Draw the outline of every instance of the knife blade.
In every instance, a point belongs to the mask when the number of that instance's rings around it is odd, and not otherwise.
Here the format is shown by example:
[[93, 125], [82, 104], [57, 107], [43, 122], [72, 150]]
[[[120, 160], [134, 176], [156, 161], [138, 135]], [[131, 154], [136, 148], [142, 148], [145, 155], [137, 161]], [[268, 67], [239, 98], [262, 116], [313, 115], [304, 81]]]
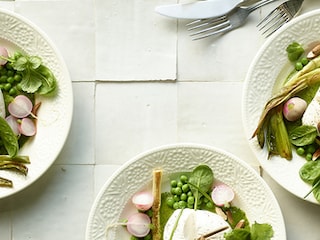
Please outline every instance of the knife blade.
[[184, 19], [202, 19], [221, 16], [221, 15], [225, 14], [231, 10], [239, 4], [246, 6], [257, 2], [260, 0], [206, 0], [204, 1], [199, 1], [181, 4], [160, 5], [155, 8], [155, 12], [156, 12], [164, 16], [175, 18]]

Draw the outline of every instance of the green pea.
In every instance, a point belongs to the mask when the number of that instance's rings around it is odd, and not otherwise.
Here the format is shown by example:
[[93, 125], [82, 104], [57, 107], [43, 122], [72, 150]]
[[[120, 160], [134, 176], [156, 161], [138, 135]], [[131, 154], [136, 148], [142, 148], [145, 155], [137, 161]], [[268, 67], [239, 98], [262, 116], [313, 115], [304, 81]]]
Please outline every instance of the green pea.
[[209, 202], [206, 203], [206, 207], [210, 209], [212, 209], [214, 207], [213, 203], [209, 201]]
[[9, 95], [13, 96], [17, 95], [17, 91], [16, 88], [11, 88], [9, 91]]
[[312, 159], [312, 154], [311, 153], [307, 153], [306, 155], [306, 159], [307, 161], [311, 161]]
[[186, 201], [188, 197], [186, 193], [182, 193], [180, 197], [181, 200]]
[[142, 239], [144, 240], [152, 240], [152, 236], [153, 235], [149, 234]]
[[195, 200], [196, 199], [192, 196], [189, 196], [187, 200], [188, 204], [194, 204]]
[[10, 70], [7, 71], [7, 76], [10, 77], [14, 76], [14, 71]]
[[187, 183], [188, 179], [189, 178], [185, 175], [181, 175], [180, 177], [180, 181], [183, 183]]
[[315, 146], [313, 145], [309, 145], [306, 150], [307, 153], [309, 153], [313, 154], [316, 150]]
[[176, 202], [180, 201], [180, 197], [178, 195], [174, 195], [173, 198], [174, 201]]
[[13, 76], [9, 76], [7, 79], [7, 82], [12, 84], [14, 81], [14, 77]]
[[14, 81], [20, 82], [22, 78], [20, 74], [15, 74], [14, 77]]
[[175, 194], [177, 195], [181, 195], [182, 193], [182, 189], [180, 187], [176, 187], [175, 190]]
[[171, 187], [177, 187], [177, 181], [176, 180], [172, 180], [171, 183]]
[[7, 82], [7, 76], [6, 75], [2, 75], [0, 78], [0, 82], [3, 83]]
[[173, 207], [174, 202], [175, 202], [173, 198], [174, 197], [168, 197], [166, 200], [166, 202], [169, 207]]
[[184, 184], [182, 187], [182, 191], [185, 193], [187, 193], [189, 190], [190, 189], [188, 184]]
[[5, 91], [9, 91], [11, 89], [12, 85], [9, 83], [8, 83], [4, 85], [4, 89]]
[[179, 209], [179, 202], [175, 202], [173, 205], [174, 210], [175, 209]]
[[179, 203], [179, 208], [181, 208], [182, 209], [187, 207], [187, 203], [184, 201], [179, 201], [178, 205]]
[[193, 195], [192, 191], [188, 191], [187, 195], [189, 196], [193, 196]]
[[303, 156], [305, 152], [305, 151], [303, 147], [298, 147], [296, 150], [297, 154], [301, 156]]
[[307, 65], [309, 61], [306, 57], [304, 57], [300, 60], [303, 66]]
[[181, 188], [183, 185], [184, 184], [180, 181], [178, 181], [177, 186]]
[[139, 238], [135, 236], [131, 236], [130, 239], [131, 240], [139, 240]]
[[299, 71], [303, 68], [303, 64], [300, 62], [296, 62], [295, 67], [296, 70]]

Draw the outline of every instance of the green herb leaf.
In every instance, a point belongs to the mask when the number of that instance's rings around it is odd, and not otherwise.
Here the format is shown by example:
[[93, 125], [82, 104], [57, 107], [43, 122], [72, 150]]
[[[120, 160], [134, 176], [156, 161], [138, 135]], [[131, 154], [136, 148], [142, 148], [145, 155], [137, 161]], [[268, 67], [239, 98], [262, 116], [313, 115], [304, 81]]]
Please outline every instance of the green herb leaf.
[[23, 71], [27, 69], [28, 61], [27, 57], [23, 56], [21, 56], [19, 57], [12, 62], [12, 65], [15, 70], [19, 71]]
[[288, 59], [291, 61], [297, 61], [304, 52], [304, 50], [301, 44], [297, 43], [298, 42], [294, 42], [290, 44], [289, 44], [287, 48], [286, 47], [286, 51], [288, 55]]
[[300, 168], [299, 173], [302, 180], [310, 184], [314, 184], [313, 183], [320, 175], [320, 160], [316, 160], [318, 161], [309, 161], [307, 162]]
[[251, 239], [254, 240], [269, 240], [273, 237], [274, 233], [274, 232], [271, 225], [269, 224], [260, 224], [256, 222], [251, 226]]
[[37, 69], [42, 63], [42, 61], [40, 57], [36, 56], [30, 56], [29, 59], [28, 58], [30, 68], [35, 69]]
[[[202, 195], [199, 190], [200, 188], [202, 192], [208, 192], [212, 186], [214, 178], [213, 172], [212, 172], [211, 168], [206, 165], [198, 165], [193, 171], [190, 176], [189, 181], [192, 185], [190, 186], [191, 190], [194, 194], [195, 200], [195, 208], [197, 208], [197, 203]], [[197, 187], [195, 187], [191, 186], [193, 185]]]
[[312, 189], [314, 190], [312, 191], [315, 198], [319, 203], [320, 201], [320, 175], [318, 178], [314, 180]]
[[4, 118], [0, 117], [0, 138], [1, 138], [5, 148], [8, 153], [9, 156], [12, 157], [16, 156], [18, 152], [19, 148], [18, 140], [16, 136], [7, 122]]
[[35, 93], [39, 88], [42, 84], [42, 80], [41, 79], [40, 80], [38, 75], [34, 70], [30, 69], [28, 69], [23, 72], [22, 79], [20, 83], [21, 89], [26, 92], [29, 93]]
[[317, 136], [317, 131], [316, 127], [312, 126], [303, 125], [293, 129], [289, 134], [290, 141], [293, 145], [298, 146], [305, 146], [313, 143], [315, 139]]
[[246, 229], [241, 229], [241, 228], [239, 229], [235, 229], [229, 233], [226, 234], [225, 237], [226, 240], [251, 240], [251, 235], [250, 230]]

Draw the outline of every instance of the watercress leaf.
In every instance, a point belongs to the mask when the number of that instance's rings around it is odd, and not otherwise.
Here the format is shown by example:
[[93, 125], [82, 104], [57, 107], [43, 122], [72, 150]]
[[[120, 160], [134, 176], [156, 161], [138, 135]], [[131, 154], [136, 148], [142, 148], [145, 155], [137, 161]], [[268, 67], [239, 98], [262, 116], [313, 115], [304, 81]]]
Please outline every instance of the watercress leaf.
[[287, 51], [288, 58], [290, 61], [294, 61], [298, 60], [301, 55], [303, 54], [304, 50], [301, 44], [300, 44], [296, 42], [292, 42], [291, 45], [290, 43], [286, 49], [286, 53]]
[[17, 58], [13, 63], [12, 61], [12, 66], [15, 70], [20, 71], [25, 71], [23, 70], [27, 69], [28, 60], [27, 57], [23, 56], [19, 56], [21, 57], [17, 57]]
[[38, 74], [33, 70], [27, 69], [29, 70], [25, 70], [22, 75], [22, 79], [20, 83], [21, 89], [26, 92], [29, 93], [35, 93], [39, 88], [42, 84], [41, 76]]
[[48, 94], [52, 92], [56, 89], [57, 83], [57, 81], [54, 75], [48, 68], [43, 65], [41, 65], [38, 69], [38, 73], [42, 75], [43, 76], [42, 80], [42, 84], [39, 89], [37, 93], [41, 94], [42, 95]]
[[232, 231], [226, 234], [225, 237], [226, 240], [251, 240], [251, 235], [250, 230], [246, 229], [241, 229], [241, 228], [239, 229], [235, 229]]
[[0, 137], [7, 152], [10, 157], [13, 157], [17, 155], [19, 148], [19, 146], [17, 136], [16, 136], [7, 122], [4, 118], [0, 117]]
[[314, 141], [317, 136], [317, 131], [316, 127], [312, 126], [305, 125], [301, 125], [301, 126], [294, 128], [289, 134], [290, 141], [293, 145], [298, 146], [305, 146], [313, 143]]
[[320, 160], [316, 160], [318, 161], [310, 161], [306, 162], [301, 168], [300, 167], [299, 174], [302, 180], [310, 184], [312, 184], [319, 176], [320, 178]]
[[274, 232], [271, 225], [269, 224], [260, 224], [256, 222], [251, 226], [251, 240], [269, 240], [273, 237], [274, 233]]
[[233, 229], [240, 220], [244, 220], [245, 221], [244, 225], [244, 229], [245, 228], [251, 227], [249, 226], [249, 222], [244, 211], [237, 207], [233, 206], [232, 206], [226, 210], [230, 211], [232, 217], [231, 222], [228, 218], [228, 222]]
[[42, 62], [41, 58], [37, 56], [30, 56], [28, 60], [29, 64], [28, 62], [30, 68], [35, 69], [37, 69], [39, 66], [40, 68], [40, 66]]

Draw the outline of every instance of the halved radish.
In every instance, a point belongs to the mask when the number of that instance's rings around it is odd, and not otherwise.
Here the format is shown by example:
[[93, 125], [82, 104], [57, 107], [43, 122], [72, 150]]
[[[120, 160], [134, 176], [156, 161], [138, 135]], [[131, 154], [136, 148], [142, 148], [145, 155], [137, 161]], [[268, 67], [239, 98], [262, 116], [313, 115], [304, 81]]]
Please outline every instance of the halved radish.
[[36, 134], [36, 127], [35, 123], [32, 119], [28, 118], [24, 118], [20, 120], [20, 122], [19, 129], [20, 133], [26, 136], [32, 136]]
[[151, 220], [149, 216], [143, 213], [136, 213], [132, 215], [128, 218], [127, 227], [127, 229], [129, 233], [136, 237], [145, 237], [150, 232], [150, 228]]
[[33, 105], [30, 99], [24, 95], [19, 95], [14, 98], [14, 100], [8, 105], [8, 109], [9, 113], [15, 117], [19, 118], [23, 118], [28, 116], [31, 112], [33, 107]]
[[8, 58], [8, 52], [6, 48], [1, 46], [0, 47], [0, 65], [4, 65], [8, 62], [6, 61], [8, 60], [1, 58], [1, 56], [5, 58]]
[[11, 115], [10, 115], [6, 117], [6, 120], [11, 128], [15, 134], [15, 135], [19, 135], [20, 133], [18, 119]]
[[213, 189], [211, 196], [214, 203], [218, 206], [223, 206], [226, 204], [230, 203], [234, 198], [234, 192], [230, 187], [225, 184], [221, 184], [223, 183], [216, 185]]
[[151, 208], [153, 204], [154, 200], [153, 194], [151, 192], [143, 191], [144, 192], [139, 192], [134, 195], [132, 199], [133, 204], [135, 205], [138, 210], [146, 211], [147, 210]]

